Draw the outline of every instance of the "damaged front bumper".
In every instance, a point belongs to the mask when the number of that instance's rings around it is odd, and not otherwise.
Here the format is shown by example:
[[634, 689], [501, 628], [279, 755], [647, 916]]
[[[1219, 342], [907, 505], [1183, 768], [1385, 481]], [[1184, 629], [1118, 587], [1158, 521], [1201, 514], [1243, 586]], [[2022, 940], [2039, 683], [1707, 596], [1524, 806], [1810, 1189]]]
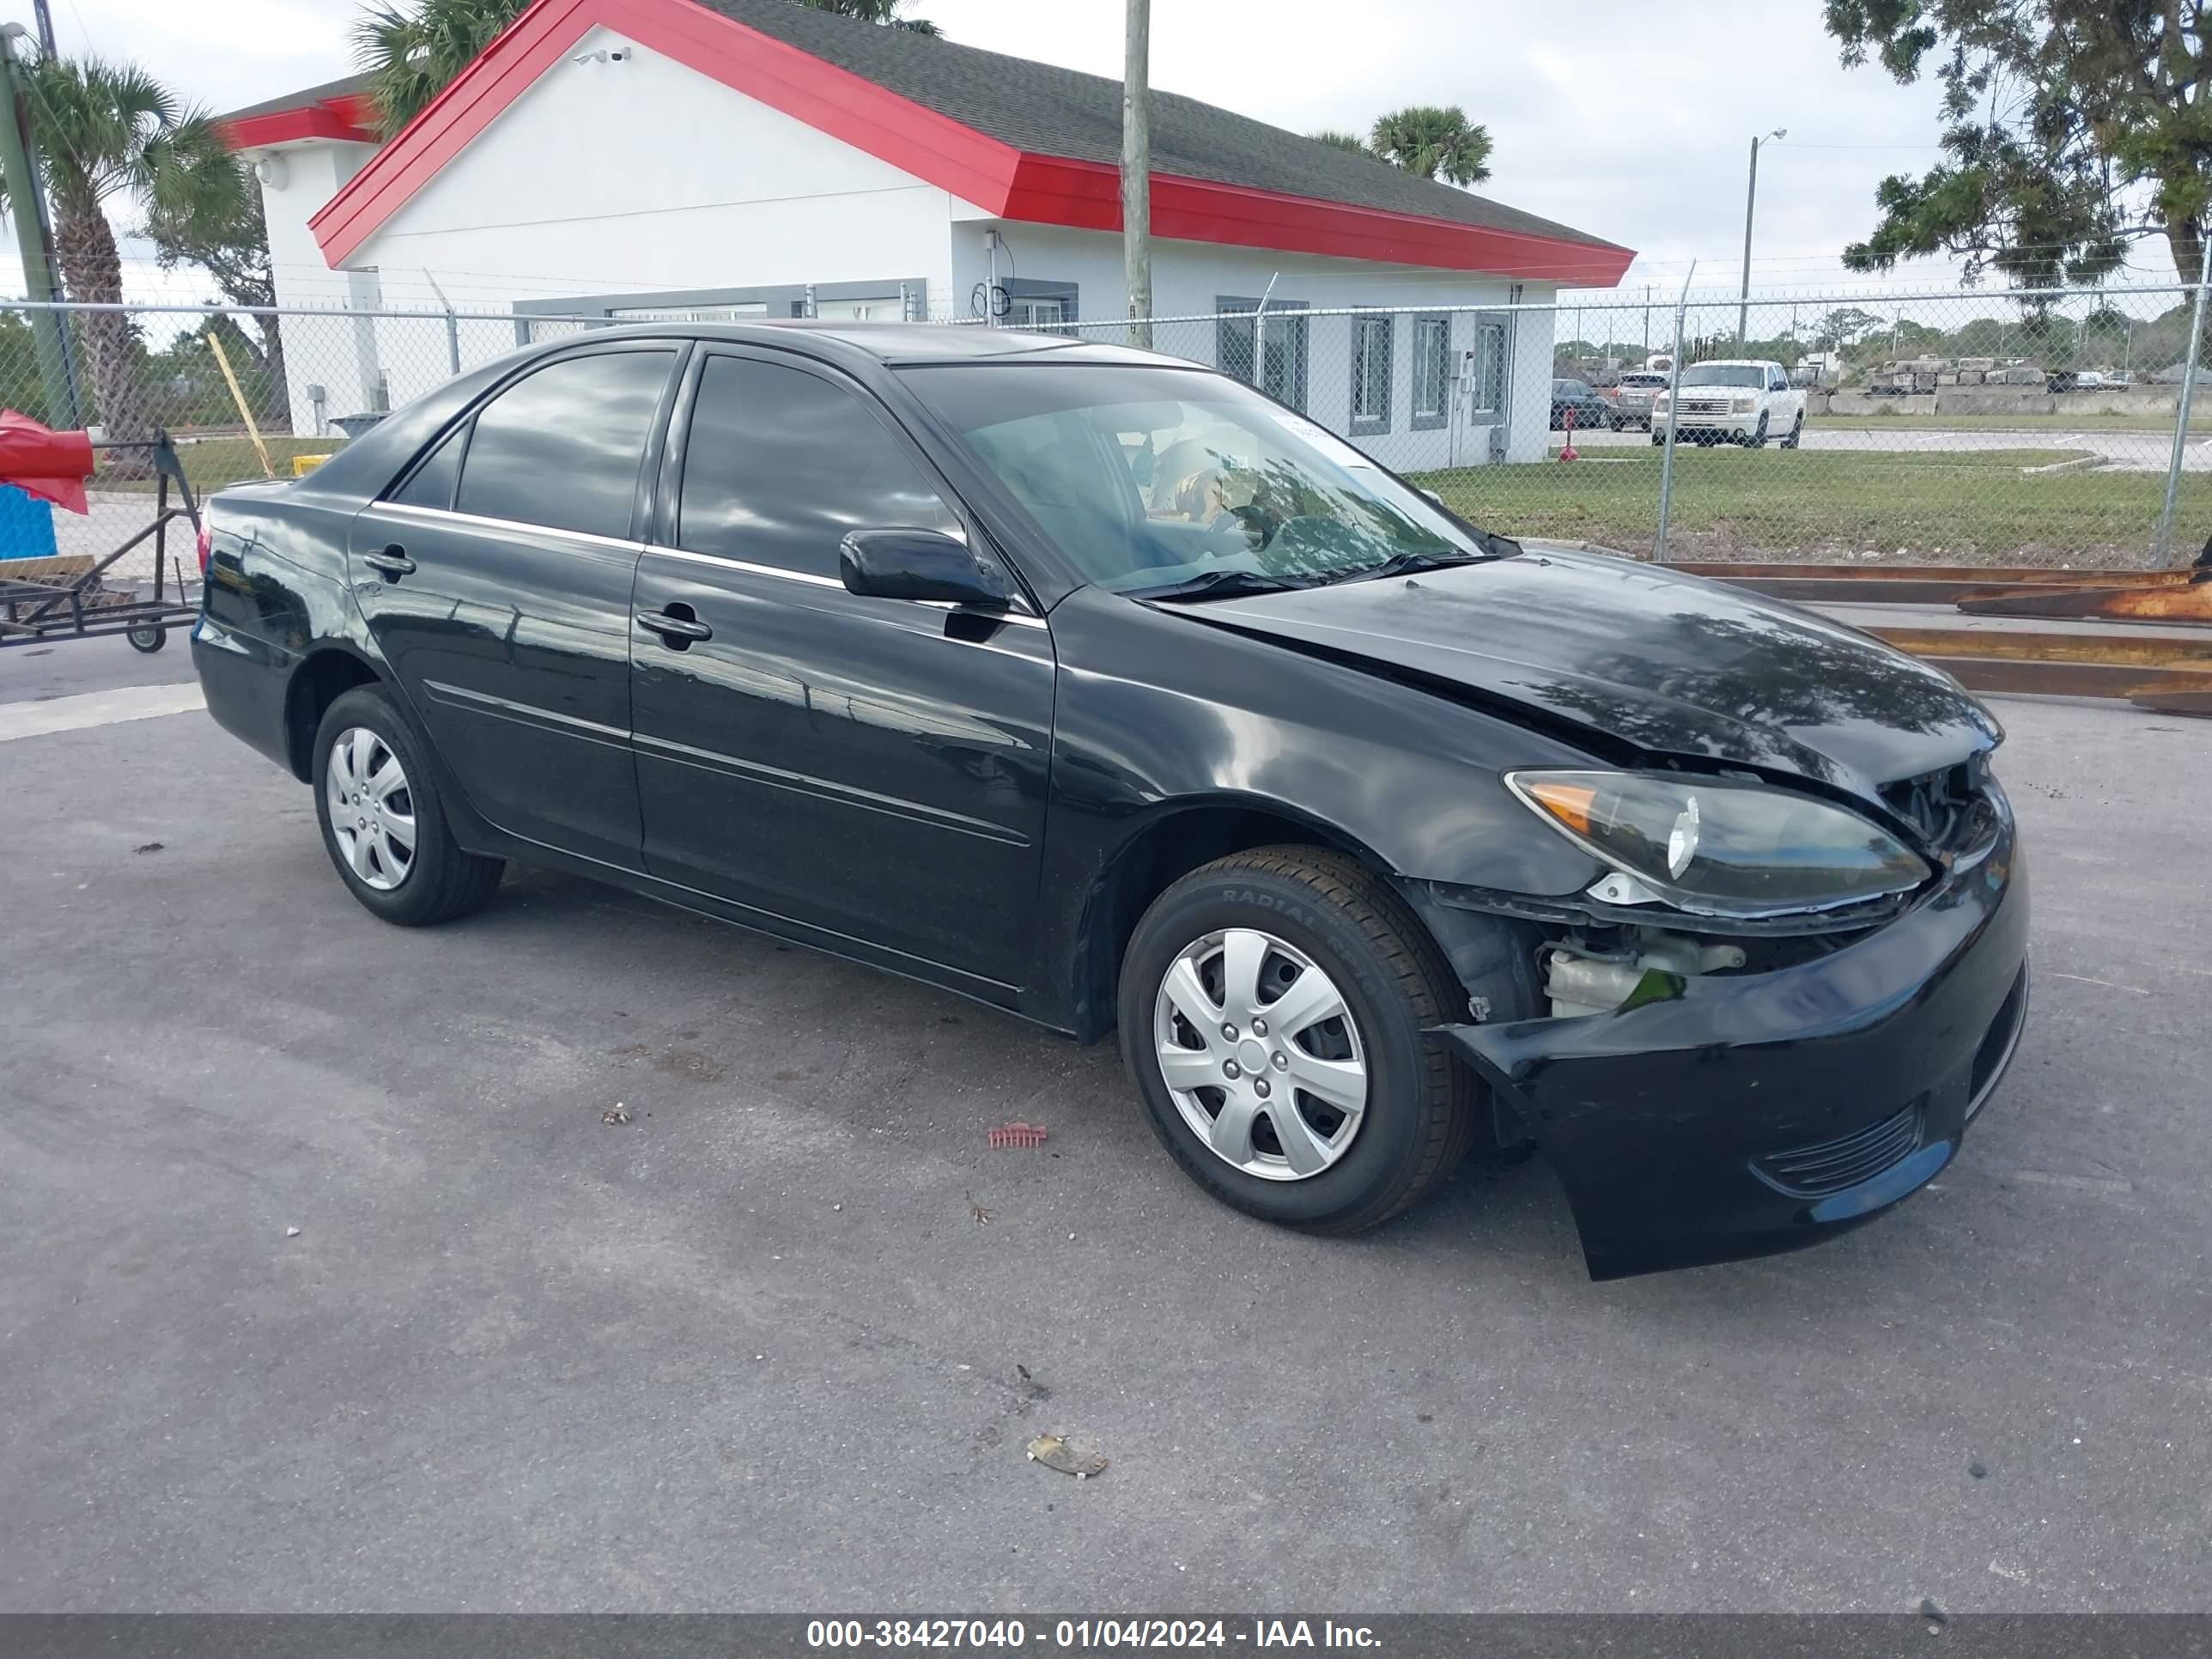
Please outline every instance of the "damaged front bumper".
[[2008, 1065], [2027, 1013], [2028, 907], [2025, 867], [2008, 813], [1993, 844], [1969, 866], [1954, 867], [1896, 921], [1814, 961], [1763, 974], [1692, 975], [1674, 997], [1601, 1015], [1443, 1027], [1442, 1034], [1510, 1103], [1556, 1170], [1573, 1208], [1591, 1275], [1599, 1279], [1779, 1252], [1818, 1242], [1869, 1219], [1928, 1183], [1954, 1156], [1966, 1126]]

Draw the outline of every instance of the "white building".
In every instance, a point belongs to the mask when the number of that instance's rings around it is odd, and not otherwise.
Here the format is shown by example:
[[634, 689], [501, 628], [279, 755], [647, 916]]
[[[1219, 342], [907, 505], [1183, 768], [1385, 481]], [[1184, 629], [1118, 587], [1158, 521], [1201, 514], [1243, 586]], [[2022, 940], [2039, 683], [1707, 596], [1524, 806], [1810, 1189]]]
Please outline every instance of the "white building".
[[[222, 117], [231, 143], [258, 163], [280, 303], [368, 309], [495, 305], [516, 321], [458, 331], [463, 362], [579, 325], [554, 318], [727, 317], [974, 318], [1044, 326], [1125, 316], [1118, 190], [1120, 83], [771, 0], [540, 0], [389, 144], [374, 143], [359, 80], [336, 82]], [[1163, 319], [1254, 312], [1265, 295], [1265, 386], [1396, 466], [1420, 467], [1541, 457], [1548, 423], [1553, 337], [1547, 313], [1516, 318], [1481, 309], [1619, 281], [1631, 249], [1184, 97], [1154, 96], [1154, 313]], [[424, 348], [437, 324], [288, 319], [284, 338], [295, 428], [417, 396], [449, 370], [446, 354]], [[1254, 324], [1235, 318], [1157, 325], [1155, 347], [1254, 377]], [[1347, 307], [1389, 314], [1302, 316]]]

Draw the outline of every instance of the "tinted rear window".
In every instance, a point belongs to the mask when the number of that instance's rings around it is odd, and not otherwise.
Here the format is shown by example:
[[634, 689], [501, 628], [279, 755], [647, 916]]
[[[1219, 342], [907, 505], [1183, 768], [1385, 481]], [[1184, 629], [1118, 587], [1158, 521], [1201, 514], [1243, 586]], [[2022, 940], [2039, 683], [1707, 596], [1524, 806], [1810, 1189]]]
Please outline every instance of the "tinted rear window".
[[456, 506], [462, 512], [596, 535], [625, 538], [629, 532], [637, 479], [660, 397], [675, 354], [668, 349], [592, 354], [555, 362], [507, 388], [479, 411], [466, 454]]

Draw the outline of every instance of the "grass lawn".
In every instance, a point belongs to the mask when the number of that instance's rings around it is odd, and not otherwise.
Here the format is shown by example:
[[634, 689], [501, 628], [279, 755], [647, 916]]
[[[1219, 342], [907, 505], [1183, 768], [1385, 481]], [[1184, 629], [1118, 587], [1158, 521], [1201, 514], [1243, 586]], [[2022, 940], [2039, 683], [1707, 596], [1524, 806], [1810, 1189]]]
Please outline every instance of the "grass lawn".
[[[1677, 451], [1669, 525], [1673, 557], [1723, 559], [1855, 557], [1870, 550], [1932, 562], [2141, 564], [2148, 562], [2162, 501], [2163, 474], [2102, 468], [2030, 476], [2021, 469], [2071, 459], [2080, 452], [2030, 449], [1942, 453], [1820, 452], [1693, 447]], [[1656, 530], [1662, 454], [1639, 447], [1621, 452], [1594, 447], [1580, 461], [1498, 465], [1419, 474], [1417, 480], [1473, 520], [1508, 534], [1584, 541], [1643, 553], [1650, 550]], [[2212, 474], [2184, 475], [2176, 544], [2194, 549], [2212, 529]]]
[[[177, 452], [197, 495], [240, 480], [263, 477], [264, 470], [252, 442], [247, 437], [226, 435], [197, 440], [176, 438]], [[325, 454], [335, 453], [341, 441], [335, 434], [319, 440], [266, 435], [264, 440], [277, 477], [290, 478], [292, 457], [298, 454]], [[113, 477], [110, 469], [101, 469], [88, 483], [94, 490], [153, 491], [153, 480]]]

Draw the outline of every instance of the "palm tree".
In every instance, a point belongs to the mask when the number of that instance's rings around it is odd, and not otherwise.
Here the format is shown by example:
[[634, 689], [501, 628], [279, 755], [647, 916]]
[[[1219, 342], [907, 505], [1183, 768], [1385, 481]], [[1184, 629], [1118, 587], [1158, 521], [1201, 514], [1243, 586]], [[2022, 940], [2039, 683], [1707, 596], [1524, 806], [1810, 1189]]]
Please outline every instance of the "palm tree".
[[[138, 234], [153, 242], [162, 270], [194, 268], [211, 277], [223, 298], [242, 307], [272, 308], [277, 301], [260, 189], [252, 173], [232, 155], [224, 152], [195, 165], [205, 171], [188, 200], [152, 205]], [[240, 333], [232, 348], [234, 358], [253, 362], [256, 399], [283, 405], [286, 380], [278, 319], [258, 311], [247, 313], [258, 343]]]
[[1331, 129], [1315, 131], [1307, 136], [1315, 141], [1346, 152], [1372, 159], [1376, 155], [1366, 140], [1351, 132]]
[[[31, 136], [46, 167], [56, 252], [67, 293], [76, 301], [118, 306], [123, 297], [119, 256], [104, 204], [118, 194], [137, 198], [158, 214], [187, 213], [199, 195], [225, 188], [230, 159], [206, 115], [182, 105], [151, 75], [134, 65], [93, 58], [41, 58], [25, 70]], [[88, 311], [77, 314], [98, 411], [111, 439], [131, 441], [149, 435], [151, 427], [137, 378], [132, 323], [122, 311]], [[144, 471], [143, 465], [118, 465], [118, 471]]]
[[1454, 106], [1411, 106], [1382, 116], [1375, 125], [1371, 141], [1373, 151], [1398, 167], [1431, 179], [1443, 179], [1459, 185], [1482, 183], [1491, 176], [1487, 163], [1492, 143], [1486, 127], [1469, 122], [1462, 107]]
[[527, 0], [378, 0], [366, 7], [352, 29], [356, 63], [371, 76], [370, 94], [382, 135], [389, 138], [440, 94], [528, 5]]
[[[530, 0], [370, 0], [352, 29], [356, 64], [371, 76], [371, 95], [382, 135], [390, 137], [413, 119], [527, 8]], [[910, 0], [798, 0], [815, 9], [915, 33], [935, 35], [941, 33], [933, 22], [896, 15]]]

